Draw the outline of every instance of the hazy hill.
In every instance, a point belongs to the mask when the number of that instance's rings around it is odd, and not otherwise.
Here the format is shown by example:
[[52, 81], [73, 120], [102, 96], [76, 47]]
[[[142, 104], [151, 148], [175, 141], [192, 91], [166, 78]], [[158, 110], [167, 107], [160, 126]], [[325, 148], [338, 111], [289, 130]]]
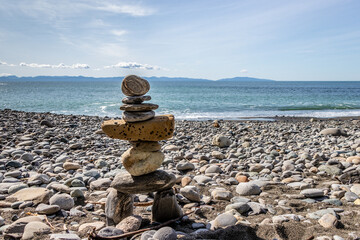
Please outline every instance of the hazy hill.
[[[24, 77], [18, 77], [13, 75], [11, 76], [6, 76], [0, 77], [0, 81], [120, 81], [125, 77], [101, 77], [95, 78], [96, 77], [73, 76], [46, 76]], [[143, 77], [150, 81], [175, 81], [179, 82], [200, 81], [204, 82], [207, 81], [213, 81], [213, 80], [197, 78], [170, 77], [157, 77], [151, 76], [153, 77]], [[253, 78], [249, 77], [236, 77], [232, 78], [226, 78], [215, 80], [218, 81], [226, 81], [247, 82], [254, 82], [269, 81], [273, 81], [273, 80]]]

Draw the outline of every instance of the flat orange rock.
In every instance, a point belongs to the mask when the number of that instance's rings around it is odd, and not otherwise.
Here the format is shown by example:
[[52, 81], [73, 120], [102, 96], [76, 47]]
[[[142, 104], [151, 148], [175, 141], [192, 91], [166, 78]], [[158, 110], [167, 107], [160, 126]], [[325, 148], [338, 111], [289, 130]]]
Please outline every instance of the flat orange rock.
[[103, 122], [102, 126], [102, 130], [111, 138], [132, 141], [158, 141], [168, 139], [172, 137], [174, 129], [175, 123], [173, 115], [160, 115], [146, 121], [130, 123], [131, 122], [125, 122], [123, 119], [119, 120], [110, 120]]

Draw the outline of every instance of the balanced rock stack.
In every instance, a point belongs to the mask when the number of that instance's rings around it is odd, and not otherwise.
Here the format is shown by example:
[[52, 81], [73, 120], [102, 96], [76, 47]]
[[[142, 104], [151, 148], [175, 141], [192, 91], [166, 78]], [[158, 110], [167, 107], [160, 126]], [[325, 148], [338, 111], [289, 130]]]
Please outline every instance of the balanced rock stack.
[[151, 96], [144, 96], [149, 91], [150, 87], [149, 82], [141, 78], [134, 75], [128, 75], [123, 81], [121, 87], [123, 93], [127, 96], [121, 101], [125, 104], [119, 108], [124, 111], [122, 115], [124, 121], [129, 122], [138, 122], [148, 120], [154, 117], [156, 113], [152, 110], [158, 109], [158, 105], [149, 103], [144, 103], [142, 102], [151, 100]]
[[119, 108], [124, 111], [122, 120], [111, 120], [105, 121], [102, 125], [103, 131], [111, 138], [127, 140], [131, 143], [132, 147], [122, 154], [122, 163], [127, 171], [122, 171], [116, 175], [111, 185], [112, 189], [107, 199], [105, 211], [108, 225], [114, 225], [133, 213], [133, 194], [156, 192], [152, 209], [152, 217], [153, 221], [162, 222], [182, 216], [182, 211], [176, 200], [175, 194], [172, 188], [176, 181], [175, 176], [162, 170], [158, 170], [164, 159], [164, 154], [160, 151], [161, 147], [158, 141], [167, 139], [172, 137], [175, 123], [173, 115], [167, 115], [155, 116], [154, 110], [158, 108], [158, 105], [143, 102], [151, 99], [151, 97], [144, 95], [149, 91], [150, 87], [148, 81], [135, 75], [131, 75], [124, 78], [122, 85], [122, 92], [127, 96], [121, 101], [125, 104]]

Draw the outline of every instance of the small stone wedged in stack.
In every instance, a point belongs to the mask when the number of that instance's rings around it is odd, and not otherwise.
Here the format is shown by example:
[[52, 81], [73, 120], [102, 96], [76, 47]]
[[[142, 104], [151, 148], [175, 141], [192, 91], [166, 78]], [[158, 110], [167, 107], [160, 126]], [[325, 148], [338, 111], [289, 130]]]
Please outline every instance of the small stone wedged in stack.
[[122, 103], [127, 104], [141, 104], [142, 102], [151, 100], [151, 96], [147, 95], [142, 95], [144, 96], [128, 96], [122, 99]]

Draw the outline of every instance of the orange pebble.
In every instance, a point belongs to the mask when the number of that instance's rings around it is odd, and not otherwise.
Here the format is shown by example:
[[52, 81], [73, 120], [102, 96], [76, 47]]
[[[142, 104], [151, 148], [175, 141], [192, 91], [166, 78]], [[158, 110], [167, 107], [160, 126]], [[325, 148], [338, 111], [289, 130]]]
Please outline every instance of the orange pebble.
[[182, 187], [184, 187], [188, 185], [192, 180], [191, 177], [186, 176], [181, 179], [181, 183]]
[[241, 175], [237, 176], [236, 175], [236, 179], [239, 183], [242, 182], [248, 182], [248, 180], [247, 176]]

